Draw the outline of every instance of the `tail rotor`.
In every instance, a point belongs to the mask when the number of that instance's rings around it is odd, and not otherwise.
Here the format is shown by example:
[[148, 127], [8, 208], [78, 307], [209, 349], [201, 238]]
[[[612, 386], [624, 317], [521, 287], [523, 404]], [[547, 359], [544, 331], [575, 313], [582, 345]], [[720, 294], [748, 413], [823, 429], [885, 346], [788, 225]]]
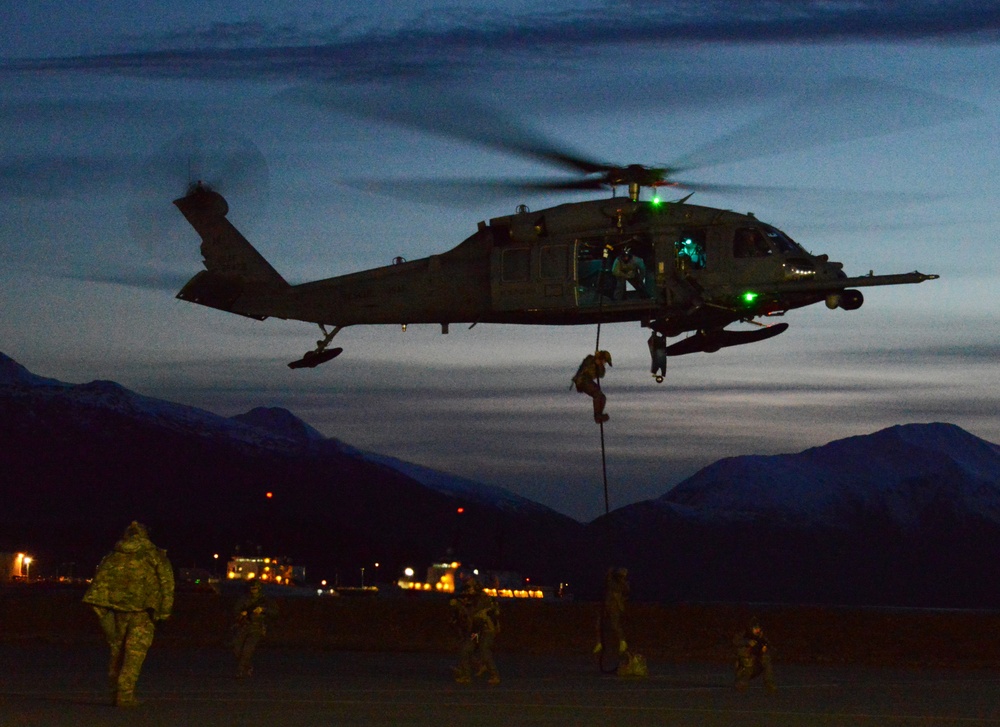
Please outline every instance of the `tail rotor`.
[[266, 160], [256, 145], [245, 137], [225, 133], [220, 129], [204, 127], [183, 132], [156, 149], [140, 167], [132, 180], [132, 199], [127, 213], [130, 234], [139, 247], [148, 255], [152, 264], [161, 267], [190, 271], [199, 261], [198, 247], [189, 227], [171, 202], [200, 186], [225, 194], [230, 200], [237, 201], [239, 210], [247, 210], [251, 216], [241, 221], [248, 226], [265, 211], [269, 192], [269, 175]]

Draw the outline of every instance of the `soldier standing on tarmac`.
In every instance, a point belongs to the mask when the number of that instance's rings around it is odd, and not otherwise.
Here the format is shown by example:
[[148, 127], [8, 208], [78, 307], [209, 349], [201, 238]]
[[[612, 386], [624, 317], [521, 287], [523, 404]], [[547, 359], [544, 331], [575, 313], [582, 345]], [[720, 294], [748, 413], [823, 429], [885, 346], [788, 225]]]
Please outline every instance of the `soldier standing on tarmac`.
[[174, 575], [165, 551], [158, 548], [149, 540], [145, 526], [133, 521], [113, 550], [103, 558], [82, 601], [93, 606], [110, 647], [109, 679], [115, 705], [121, 707], [136, 707], [135, 689], [141, 668], [154, 636], [154, 621], [166, 620], [171, 613], [174, 597]]
[[752, 619], [750, 624], [744, 632], [735, 634], [733, 642], [736, 654], [735, 677], [735, 686], [740, 692], [748, 690], [750, 680], [763, 675], [764, 687], [770, 692], [774, 692], [776, 688], [768, 642], [757, 619]]
[[235, 609], [236, 617], [234, 628], [233, 648], [237, 661], [237, 678], [250, 677], [253, 673], [253, 656], [260, 641], [266, 634], [267, 620], [277, 614], [276, 603], [264, 596], [262, 584], [255, 580], [250, 583], [247, 594], [237, 602]]
[[[626, 568], [609, 568], [606, 574], [604, 600], [602, 606], [598, 628], [599, 632], [599, 641], [593, 652], [600, 654], [604, 649], [608, 649], [620, 656], [624, 656], [628, 648], [625, 638], [623, 621], [629, 592], [628, 572]], [[617, 660], [609, 654], [605, 654], [608, 659], [617, 664]]]
[[455, 681], [459, 683], [470, 683], [473, 675], [473, 662], [480, 664], [475, 674], [487, 673], [490, 686], [500, 684], [500, 676], [493, 658], [492, 650], [496, 635], [500, 630], [499, 609], [494, 598], [485, 592], [481, 584], [475, 578], [469, 578], [459, 597], [450, 601], [461, 636], [458, 665], [455, 669]]

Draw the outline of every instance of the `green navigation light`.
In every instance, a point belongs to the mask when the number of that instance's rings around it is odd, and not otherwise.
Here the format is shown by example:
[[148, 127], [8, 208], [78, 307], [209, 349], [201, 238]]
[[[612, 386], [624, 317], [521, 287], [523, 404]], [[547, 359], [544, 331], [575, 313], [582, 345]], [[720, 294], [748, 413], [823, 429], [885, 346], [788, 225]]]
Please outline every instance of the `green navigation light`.
[[756, 300], [759, 297], [758, 294], [752, 291], [746, 291], [742, 296], [743, 303], [747, 305], [752, 305]]

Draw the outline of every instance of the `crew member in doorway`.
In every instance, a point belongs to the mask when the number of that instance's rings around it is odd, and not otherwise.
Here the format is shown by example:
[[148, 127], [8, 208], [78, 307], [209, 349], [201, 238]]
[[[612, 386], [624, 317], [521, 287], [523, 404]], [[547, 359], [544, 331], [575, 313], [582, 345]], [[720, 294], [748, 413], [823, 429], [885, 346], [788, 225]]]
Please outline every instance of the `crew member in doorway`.
[[639, 257], [634, 255], [630, 247], [625, 247], [623, 251], [613, 264], [612, 273], [616, 281], [615, 300], [624, 300], [626, 293], [626, 282], [630, 283], [642, 298], [647, 298], [648, 294], [645, 287], [646, 271], [644, 261]]
[[593, 398], [594, 416], [595, 422], [600, 424], [609, 420], [609, 415], [605, 413], [606, 397], [600, 388], [599, 379], [603, 378], [606, 372], [606, 366], [612, 366], [611, 354], [607, 351], [599, 350], [594, 354], [590, 354], [584, 358], [572, 380], [578, 392], [586, 394]]

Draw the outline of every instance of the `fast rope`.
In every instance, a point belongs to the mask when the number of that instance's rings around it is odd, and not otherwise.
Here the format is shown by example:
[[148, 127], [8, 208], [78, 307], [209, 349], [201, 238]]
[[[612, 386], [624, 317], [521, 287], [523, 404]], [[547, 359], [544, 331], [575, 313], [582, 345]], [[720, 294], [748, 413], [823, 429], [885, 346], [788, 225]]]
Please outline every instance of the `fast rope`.
[[[602, 252], [602, 263], [597, 282], [597, 290], [599, 307], [595, 346], [595, 358], [600, 350], [600, 339], [604, 297], [603, 292], [603, 280], [610, 251], [609, 247], [605, 246]], [[606, 522], [609, 522], [607, 516], [609, 512], [609, 500], [604, 429], [604, 421], [599, 422], [600, 430], [601, 456]], [[600, 377], [597, 377], [597, 391], [601, 391]], [[610, 548], [610, 531], [608, 537], [608, 545]]]

